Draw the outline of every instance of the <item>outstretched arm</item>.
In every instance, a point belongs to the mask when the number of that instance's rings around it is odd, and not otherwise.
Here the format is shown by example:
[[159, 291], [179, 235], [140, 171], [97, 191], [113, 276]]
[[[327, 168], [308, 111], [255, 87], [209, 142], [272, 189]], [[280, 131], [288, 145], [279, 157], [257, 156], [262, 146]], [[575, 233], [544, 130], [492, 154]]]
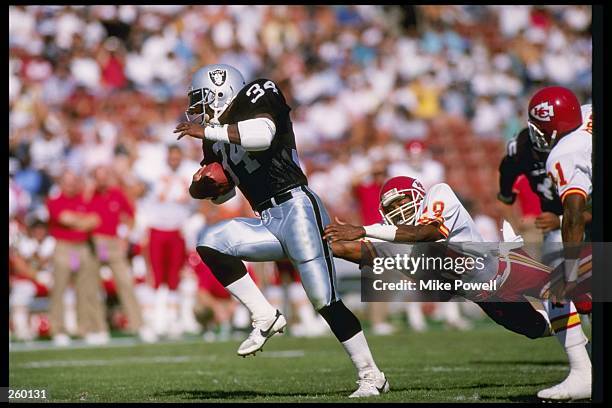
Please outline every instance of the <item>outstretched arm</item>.
[[337, 224], [330, 224], [325, 229], [323, 238], [332, 243], [343, 240], [346, 241], [352, 241], [366, 237], [376, 238], [391, 242], [403, 243], [414, 242], [432, 242], [444, 238], [444, 237], [435, 224], [410, 226], [412, 225], [398, 225], [400, 226], [375, 224], [368, 226], [358, 226], [347, 224], [343, 225]]
[[335, 257], [341, 258], [354, 263], [360, 263], [361, 257], [361, 246], [360, 242], [356, 241], [336, 241], [331, 243], [332, 251]]

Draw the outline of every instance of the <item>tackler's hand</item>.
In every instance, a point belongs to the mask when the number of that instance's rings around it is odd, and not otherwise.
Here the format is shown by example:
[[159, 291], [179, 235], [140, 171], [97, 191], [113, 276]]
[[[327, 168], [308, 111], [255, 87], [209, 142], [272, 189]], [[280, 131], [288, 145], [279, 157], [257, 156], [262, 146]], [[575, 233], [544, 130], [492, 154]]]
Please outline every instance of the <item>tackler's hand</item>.
[[361, 226], [356, 226], [348, 224], [330, 224], [325, 228], [323, 238], [330, 242], [330, 243], [338, 241], [352, 241], [357, 240], [365, 236], [365, 229]]

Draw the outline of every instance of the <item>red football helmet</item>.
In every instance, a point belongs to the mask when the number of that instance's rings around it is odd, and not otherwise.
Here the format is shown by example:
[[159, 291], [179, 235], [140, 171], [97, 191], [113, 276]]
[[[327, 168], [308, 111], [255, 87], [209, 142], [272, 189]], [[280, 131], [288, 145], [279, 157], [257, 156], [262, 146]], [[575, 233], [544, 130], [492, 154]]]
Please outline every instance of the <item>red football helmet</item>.
[[528, 127], [530, 137], [536, 150], [547, 152], [551, 150], [554, 144], [563, 136], [579, 127], [582, 123], [581, 107], [579, 101], [572, 91], [566, 88], [557, 86], [552, 86], [541, 89], [533, 95], [529, 103], [528, 112]]
[[421, 183], [416, 179], [411, 177], [400, 176], [391, 178], [385, 183], [381, 189], [379, 210], [386, 224], [395, 225], [399, 224], [414, 225], [416, 220], [416, 216], [419, 206], [425, 195], [425, 190]]

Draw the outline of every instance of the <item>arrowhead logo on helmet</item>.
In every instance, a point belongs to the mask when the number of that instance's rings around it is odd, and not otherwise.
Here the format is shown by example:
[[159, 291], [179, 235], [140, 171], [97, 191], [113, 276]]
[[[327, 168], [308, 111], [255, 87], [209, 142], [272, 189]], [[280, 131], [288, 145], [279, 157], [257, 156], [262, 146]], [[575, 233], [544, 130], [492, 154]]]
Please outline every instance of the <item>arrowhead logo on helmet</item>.
[[545, 101], [532, 108], [530, 113], [532, 117], [541, 121], [550, 121], [553, 116], [554, 118], [554, 106]]
[[245, 85], [246, 83], [241, 73], [237, 69], [230, 65], [224, 64], [211, 64], [203, 67], [197, 70], [193, 75], [190, 88], [188, 91], [189, 105], [186, 113], [188, 121], [202, 124], [207, 123], [219, 123], [219, 118]]
[[570, 90], [566, 88], [557, 86], [552, 86], [543, 88], [536, 92], [530, 100], [528, 108], [528, 125], [530, 138], [532, 142], [534, 149], [544, 152], [549, 152], [559, 139], [578, 128], [582, 123], [582, 117], [580, 104], [575, 94]]

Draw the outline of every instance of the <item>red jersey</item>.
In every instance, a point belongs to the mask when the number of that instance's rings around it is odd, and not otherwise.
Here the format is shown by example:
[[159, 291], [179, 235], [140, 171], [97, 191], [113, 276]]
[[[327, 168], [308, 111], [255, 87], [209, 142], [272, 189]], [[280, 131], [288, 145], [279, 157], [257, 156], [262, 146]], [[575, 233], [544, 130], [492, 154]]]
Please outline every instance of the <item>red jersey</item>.
[[117, 236], [117, 228], [120, 223], [120, 217], [122, 213], [126, 214], [130, 217], [134, 217], [134, 208], [122, 190], [118, 187], [112, 187], [102, 191], [96, 191], [93, 196], [89, 204], [90, 209], [100, 217], [101, 221], [100, 225], [92, 232], [96, 234], [112, 236]]
[[74, 242], [85, 242], [88, 238], [87, 232], [77, 230], [73, 228], [62, 225], [59, 220], [61, 213], [67, 210], [85, 214], [90, 212], [89, 206], [85, 201], [82, 194], [78, 194], [72, 197], [68, 197], [61, 193], [56, 197], [47, 199], [47, 205], [49, 216], [49, 223], [48, 230], [50, 235], [56, 239]]

